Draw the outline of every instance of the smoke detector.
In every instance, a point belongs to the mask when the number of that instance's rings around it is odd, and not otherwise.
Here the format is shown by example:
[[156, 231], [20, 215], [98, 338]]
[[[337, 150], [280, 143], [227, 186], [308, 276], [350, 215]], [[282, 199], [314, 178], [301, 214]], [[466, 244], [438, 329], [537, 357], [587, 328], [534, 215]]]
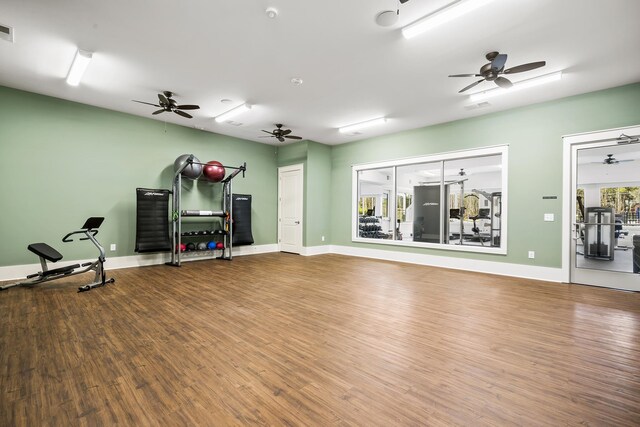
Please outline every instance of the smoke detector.
[[277, 18], [278, 14], [278, 10], [272, 7], [270, 7], [265, 10], [266, 15], [271, 19], [273, 19]]
[[398, 20], [398, 11], [386, 10], [388, 11], [383, 11], [378, 14], [375, 19], [376, 22], [379, 26], [386, 27], [394, 25]]

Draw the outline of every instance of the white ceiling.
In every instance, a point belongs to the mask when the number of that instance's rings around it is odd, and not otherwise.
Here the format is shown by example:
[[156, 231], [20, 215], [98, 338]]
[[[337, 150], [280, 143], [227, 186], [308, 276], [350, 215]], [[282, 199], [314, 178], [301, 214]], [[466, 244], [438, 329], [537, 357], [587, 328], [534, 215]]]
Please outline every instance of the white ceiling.
[[[251, 1], [221, 0], [0, 0], [0, 24], [15, 27], [15, 43], [0, 41], [0, 85], [7, 86], [264, 143], [278, 143], [272, 138], [258, 138], [277, 123], [283, 123], [297, 135], [322, 143], [338, 144], [640, 81], [640, 0], [496, 0], [491, 4], [411, 40], [403, 39], [399, 28], [453, 1], [449, 0], [412, 0], [400, 7], [399, 21], [393, 27], [379, 27], [374, 20], [379, 12], [396, 8], [397, 0], [257, 0]], [[476, 73], [486, 61], [483, 56], [494, 49], [509, 55], [507, 67], [546, 59], [547, 67], [511, 76], [513, 81], [564, 69], [563, 81], [491, 99], [490, 106], [469, 111], [470, 100], [457, 92], [474, 78], [448, 78], [447, 74]], [[134, 99], [155, 103], [160, 90], [175, 91], [177, 103], [200, 104], [191, 121], [170, 113], [151, 116], [154, 107], [130, 102]], [[77, 47], [96, 52], [79, 87], [69, 87], [64, 81]], [[337, 127], [382, 116], [389, 117], [387, 123], [355, 135], [341, 135]], [[245, 101], [254, 105], [252, 110], [234, 119], [242, 126], [214, 122], [213, 117]], [[280, 11], [277, 19], [269, 19], [264, 12], [269, 5]], [[290, 84], [292, 76], [305, 80], [301, 87]], [[493, 84], [485, 81], [473, 90], [489, 89]], [[219, 102], [227, 97], [232, 104]]]

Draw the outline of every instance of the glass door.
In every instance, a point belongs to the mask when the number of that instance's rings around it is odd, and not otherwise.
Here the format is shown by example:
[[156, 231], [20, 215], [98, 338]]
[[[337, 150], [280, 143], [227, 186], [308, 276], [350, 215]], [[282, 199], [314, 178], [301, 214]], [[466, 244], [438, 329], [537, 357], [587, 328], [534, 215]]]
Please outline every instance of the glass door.
[[572, 167], [572, 207], [571, 282], [620, 289], [640, 291], [640, 143], [620, 144], [615, 141], [607, 141], [573, 145], [571, 153]]

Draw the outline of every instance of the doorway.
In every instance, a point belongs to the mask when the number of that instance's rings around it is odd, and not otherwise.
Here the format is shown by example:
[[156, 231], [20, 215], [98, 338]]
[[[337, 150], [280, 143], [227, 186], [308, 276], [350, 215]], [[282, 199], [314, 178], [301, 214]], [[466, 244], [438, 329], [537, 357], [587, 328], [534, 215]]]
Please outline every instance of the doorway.
[[278, 168], [278, 242], [280, 251], [301, 254], [303, 246], [303, 210], [304, 188], [304, 171], [303, 164], [297, 164]]
[[565, 137], [565, 155], [569, 154], [570, 166], [568, 199], [570, 212], [564, 218], [570, 218], [568, 254], [569, 282], [627, 290], [640, 291], [640, 137], [640, 127], [626, 128]]

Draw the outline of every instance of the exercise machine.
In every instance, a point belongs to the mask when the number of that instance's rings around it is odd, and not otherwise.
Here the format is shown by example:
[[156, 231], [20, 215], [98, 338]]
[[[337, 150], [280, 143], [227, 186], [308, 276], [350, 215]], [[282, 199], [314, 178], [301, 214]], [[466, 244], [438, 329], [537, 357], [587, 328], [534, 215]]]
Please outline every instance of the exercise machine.
[[90, 240], [99, 251], [99, 255], [96, 261], [70, 265], [52, 269], [48, 268], [47, 261], [54, 263], [60, 261], [63, 257], [57, 250], [45, 243], [32, 243], [26, 248], [38, 256], [43, 270], [27, 276], [25, 281], [6, 285], [0, 286], [0, 290], [4, 290], [12, 287], [21, 286], [29, 286], [79, 274], [91, 271], [95, 271], [95, 276], [93, 282], [78, 288], [78, 292], [88, 291], [96, 287], [104, 286], [108, 283], [115, 283], [115, 278], [107, 279], [104, 269], [105, 255], [104, 249], [100, 244], [95, 237], [98, 233], [98, 229], [104, 220], [104, 217], [90, 217], [85, 222], [81, 229], [69, 233], [63, 237], [62, 241], [66, 243], [73, 241], [72, 236], [79, 235], [84, 235], [78, 240]]

